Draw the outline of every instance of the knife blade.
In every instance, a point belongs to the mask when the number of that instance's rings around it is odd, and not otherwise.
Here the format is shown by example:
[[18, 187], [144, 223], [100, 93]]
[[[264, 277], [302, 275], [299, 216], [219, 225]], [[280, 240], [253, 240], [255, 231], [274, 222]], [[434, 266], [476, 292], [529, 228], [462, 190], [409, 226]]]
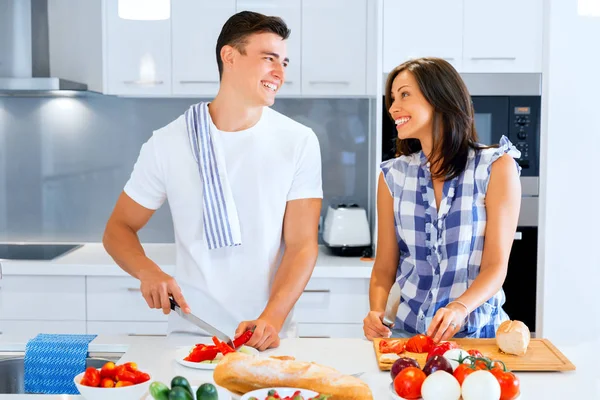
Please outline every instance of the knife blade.
[[230, 337], [223, 332], [214, 327], [193, 314], [189, 313], [184, 313], [183, 311], [174, 299], [170, 298], [170, 304], [171, 310], [175, 311], [177, 314], [187, 321], [198, 327], [202, 329], [211, 335], [217, 337], [221, 341], [226, 343], [235, 350], [236, 348], [233, 342]]
[[383, 325], [384, 323], [390, 330], [395, 321], [398, 308], [400, 303], [401, 291], [399, 283], [395, 282], [392, 286], [389, 293], [386, 305], [386, 307], [383, 319]]

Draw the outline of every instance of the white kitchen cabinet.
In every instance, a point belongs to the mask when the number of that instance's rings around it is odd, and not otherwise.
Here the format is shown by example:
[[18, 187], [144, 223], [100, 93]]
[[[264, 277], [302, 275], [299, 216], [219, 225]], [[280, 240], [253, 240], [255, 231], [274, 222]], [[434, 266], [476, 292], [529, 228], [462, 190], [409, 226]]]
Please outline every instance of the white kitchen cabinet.
[[384, 71], [388, 72], [408, 59], [422, 57], [438, 57], [449, 61], [457, 70], [461, 70], [462, 54], [463, 16], [463, 0], [422, 0], [418, 1], [406, 0], [384, 0], [383, 27], [384, 31], [383, 40], [384, 51], [383, 56]]
[[0, 340], [2, 339], [2, 335], [6, 335], [32, 338], [41, 333], [48, 334], [86, 334], [86, 321], [64, 321], [30, 320], [26, 321], [20, 320], [0, 320]]
[[118, 0], [105, 0], [106, 25], [105, 40], [106, 51], [105, 56], [107, 84], [107, 94], [144, 96], [153, 95], [171, 95], [171, 20], [147, 21], [137, 21], [121, 19], [118, 15]]
[[301, 19], [302, 11], [302, 0], [237, 0], [237, 5], [236, 12], [247, 10], [261, 13], [266, 15], [277, 16], [282, 18], [291, 30], [291, 34], [287, 41], [287, 49], [290, 62], [286, 70], [284, 86], [280, 88], [278, 95], [287, 96], [300, 95], [302, 90], [301, 79], [301, 75], [302, 61], [301, 57], [302, 25]]
[[333, 323], [361, 323], [369, 311], [369, 279], [335, 278], [312, 278], [307, 285], [295, 306], [294, 317], [298, 323], [326, 324]]
[[47, 276], [5, 276], [0, 281], [0, 320], [51, 321], [86, 321], [85, 305], [86, 301], [85, 296], [85, 277]]
[[542, 72], [542, 66], [543, 0], [510, 0], [500, 1], [464, 0], [464, 30], [463, 49], [464, 59], [463, 68], [465, 72]]
[[218, 92], [220, 80], [216, 58], [216, 43], [223, 25], [229, 17], [235, 13], [236, 7], [236, 0], [178, 0], [171, 3], [172, 35], [172, 84], [174, 95], [185, 95], [214, 96]]
[[113, 321], [166, 322], [168, 316], [162, 313], [162, 310], [150, 309], [142, 296], [139, 288], [140, 284], [137, 279], [130, 277], [103, 277], [91, 276], [87, 278], [87, 321]]
[[168, 331], [168, 322], [117, 322], [113, 321], [109, 322], [89, 321], [87, 323], [87, 334], [110, 335], [145, 336], [166, 336]]
[[366, 80], [367, 4], [367, 0], [302, 0], [302, 44], [302, 96], [319, 95], [366, 95]]

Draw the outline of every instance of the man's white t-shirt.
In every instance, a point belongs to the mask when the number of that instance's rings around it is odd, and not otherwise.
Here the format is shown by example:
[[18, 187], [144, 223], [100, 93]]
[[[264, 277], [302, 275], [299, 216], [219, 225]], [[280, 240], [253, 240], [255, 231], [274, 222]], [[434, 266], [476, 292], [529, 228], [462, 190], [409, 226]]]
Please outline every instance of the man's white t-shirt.
[[[158, 209], [167, 198], [173, 218], [177, 254], [175, 277], [193, 313], [232, 336], [240, 321], [256, 319], [264, 309], [269, 298], [271, 284], [284, 250], [282, 230], [287, 201], [305, 198], [322, 198], [321, 155], [317, 137], [311, 129], [265, 106], [259, 123], [246, 130], [235, 132], [221, 132], [209, 121], [214, 140], [225, 160], [225, 165], [240, 223], [242, 242], [240, 246], [209, 250], [204, 236], [203, 223], [203, 194], [201, 176], [190, 146], [185, 119], [181, 116], [170, 124], [154, 132], [152, 137], [143, 145], [131, 176], [124, 189], [125, 193], [139, 204], [149, 209]], [[169, 317], [169, 332], [203, 332], [172, 312]], [[295, 335], [291, 312], [280, 334], [283, 337]]]

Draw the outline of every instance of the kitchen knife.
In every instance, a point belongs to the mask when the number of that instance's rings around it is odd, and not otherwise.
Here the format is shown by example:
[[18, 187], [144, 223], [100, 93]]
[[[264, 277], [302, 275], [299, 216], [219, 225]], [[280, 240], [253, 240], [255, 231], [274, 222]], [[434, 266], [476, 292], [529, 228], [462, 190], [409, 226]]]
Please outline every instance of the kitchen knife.
[[235, 345], [229, 336], [196, 316], [190, 313], [184, 313], [174, 299], [170, 298], [170, 304], [171, 310], [175, 311], [181, 317], [194, 325], [199, 327], [211, 335], [217, 337], [221, 341], [227, 343], [231, 348], [236, 349]]
[[398, 282], [395, 282], [392, 286], [389, 293], [386, 305], [386, 307], [383, 319], [383, 324], [391, 329], [395, 321], [398, 308], [400, 301], [401, 294], [401, 290]]

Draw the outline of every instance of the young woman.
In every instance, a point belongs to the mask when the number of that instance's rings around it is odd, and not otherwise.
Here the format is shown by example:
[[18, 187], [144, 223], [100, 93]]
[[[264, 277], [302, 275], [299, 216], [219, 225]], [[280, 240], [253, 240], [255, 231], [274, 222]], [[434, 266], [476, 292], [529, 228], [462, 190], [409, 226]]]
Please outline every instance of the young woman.
[[[437, 342], [455, 337], [494, 337], [499, 324], [509, 318], [502, 308], [505, 298], [502, 286], [506, 275], [508, 259], [516, 228], [520, 207], [520, 168], [513, 158], [521, 156], [505, 136], [498, 146], [486, 146], [478, 143], [470, 94], [457, 71], [445, 60], [434, 58], [421, 58], [403, 63], [389, 74], [385, 91], [386, 106], [397, 127], [397, 157], [382, 163], [377, 195], [378, 229], [377, 253], [370, 284], [370, 311], [364, 320], [364, 334], [370, 340], [376, 337], [405, 337], [424, 333]], [[388, 293], [395, 282], [399, 283], [402, 295], [392, 332], [382, 322]]]

